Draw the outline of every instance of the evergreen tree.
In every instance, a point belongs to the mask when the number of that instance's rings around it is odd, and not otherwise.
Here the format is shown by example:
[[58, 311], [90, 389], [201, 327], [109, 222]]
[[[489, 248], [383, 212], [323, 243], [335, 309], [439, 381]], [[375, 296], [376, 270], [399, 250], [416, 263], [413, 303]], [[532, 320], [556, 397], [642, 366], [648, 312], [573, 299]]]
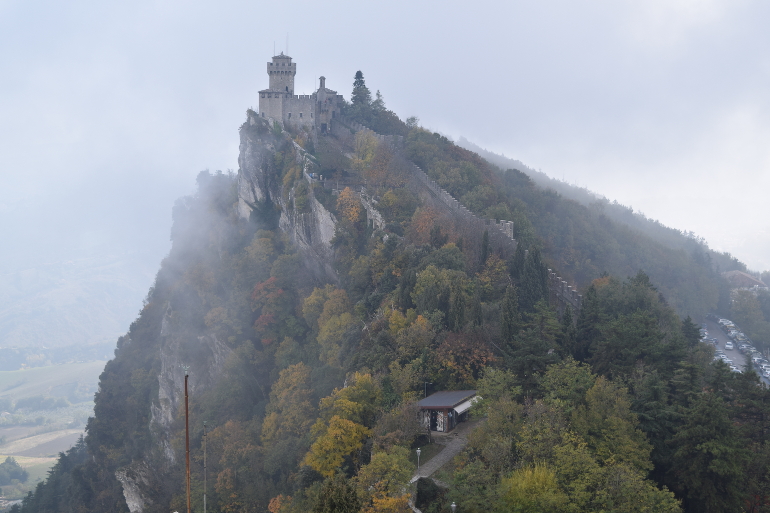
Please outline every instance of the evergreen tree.
[[520, 317], [518, 309], [518, 300], [515, 287], [512, 285], [507, 287], [501, 304], [501, 316], [500, 320], [501, 332], [501, 337], [504, 344], [510, 344], [518, 333], [520, 328]]
[[465, 326], [465, 315], [466, 305], [465, 294], [460, 284], [453, 282], [450, 285], [450, 306], [447, 321], [448, 327], [453, 331], [458, 332]]
[[431, 228], [430, 235], [430, 244], [435, 248], [441, 248], [447, 243], [448, 239], [448, 234], [443, 234], [439, 225], [435, 225]]
[[397, 294], [399, 306], [405, 310], [415, 306], [412, 298], [412, 294], [417, 280], [416, 272], [413, 268], [406, 271], [399, 284]]
[[700, 332], [698, 326], [694, 323], [689, 315], [682, 321], [682, 332], [687, 344], [690, 348], [697, 346], [700, 340]]
[[481, 260], [480, 265], [483, 267], [487, 260], [489, 256], [489, 235], [488, 230], [484, 230], [482, 237], [481, 250]]
[[728, 410], [723, 400], [714, 393], [705, 393], [700, 395], [687, 415], [687, 421], [672, 438], [672, 444], [675, 449], [671, 473], [674, 479], [674, 486], [685, 499], [686, 510], [690, 512], [717, 513], [740, 511], [746, 497], [743, 488], [745, 481], [744, 465], [746, 460], [745, 450], [728, 415]]
[[470, 315], [470, 320], [473, 326], [481, 326], [483, 323], [483, 312], [481, 303], [481, 299], [478, 284], [474, 289], [474, 293], [471, 300]]
[[355, 106], [370, 106], [372, 100], [370, 91], [365, 84], [363, 73], [360, 70], [356, 72], [353, 87], [351, 98], [351, 102], [355, 108]]
[[586, 292], [583, 297], [577, 323], [576, 345], [573, 357], [579, 361], [586, 361], [590, 355], [590, 349], [596, 339], [600, 336], [599, 325], [602, 319], [600, 307], [595, 286], [591, 285]]
[[515, 283], [520, 283], [521, 275], [523, 271], [524, 264], [525, 258], [525, 251], [522, 243], [518, 243], [515, 252], [509, 263], [511, 276]]
[[521, 285], [519, 295], [520, 303], [520, 307], [523, 312], [530, 312], [534, 311], [535, 305], [542, 300], [547, 300], [548, 296], [547, 281], [547, 269], [541, 259], [540, 253], [537, 248], [533, 248], [526, 256], [520, 281]]
[[573, 355], [576, 349], [577, 331], [573, 321], [572, 311], [569, 305], [568, 305], [563, 313], [560, 325], [561, 325], [561, 330], [557, 338], [557, 342], [563, 355]]
[[377, 90], [375, 99], [372, 103], [372, 109], [376, 111], [382, 111], [386, 110], [384, 100], [379, 90]]
[[632, 410], [637, 415], [639, 428], [645, 433], [653, 447], [651, 457], [654, 467], [653, 474], [660, 482], [671, 467], [672, 449], [668, 441], [673, 435], [680, 422], [681, 416], [670, 402], [666, 384], [657, 372], [653, 372], [640, 376], [634, 376]]

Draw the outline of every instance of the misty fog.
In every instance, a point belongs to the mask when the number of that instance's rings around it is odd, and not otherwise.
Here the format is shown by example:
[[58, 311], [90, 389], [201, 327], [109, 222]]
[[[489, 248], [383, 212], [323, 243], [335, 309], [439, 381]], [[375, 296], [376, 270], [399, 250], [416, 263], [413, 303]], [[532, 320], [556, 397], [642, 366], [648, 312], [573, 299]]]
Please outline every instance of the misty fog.
[[[298, 63], [297, 94], [310, 94], [319, 75], [327, 76], [327, 85], [348, 97], [356, 69], [364, 71], [370, 89], [382, 91], [387, 106], [403, 117], [417, 115], [426, 127], [514, 158], [553, 177], [585, 187], [673, 227], [705, 237], [712, 249], [729, 251], [757, 270], [770, 268], [770, 225], [765, 198], [770, 187], [770, 125], [767, 21], [770, 9], [766, 3], [647, 1], [643, 5], [510, 2], [420, 4], [396, 2], [374, 6], [351, 2], [293, 4], [289, 15], [281, 4], [176, 2], [117, 5], [88, 1], [75, 3], [6, 1], [0, 4], [0, 163], [0, 345], [13, 343], [20, 305], [28, 305], [29, 320], [64, 318], [62, 297], [101, 302], [109, 325], [91, 330], [98, 339], [119, 335], [134, 318], [168, 247], [172, 202], [193, 190], [199, 170], [237, 170], [238, 128], [266, 82], [265, 63], [274, 51], [286, 51]], [[54, 344], [63, 331], [53, 323], [32, 338]], [[69, 341], [86, 335], [75, 333], [63, 338]]]

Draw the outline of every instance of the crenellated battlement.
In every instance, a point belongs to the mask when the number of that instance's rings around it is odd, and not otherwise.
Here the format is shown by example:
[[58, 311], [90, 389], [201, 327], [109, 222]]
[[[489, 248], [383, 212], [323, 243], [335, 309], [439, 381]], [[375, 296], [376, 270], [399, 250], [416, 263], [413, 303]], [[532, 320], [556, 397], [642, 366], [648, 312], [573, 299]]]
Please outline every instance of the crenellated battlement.
[[294, 94], [294, 80], [297, 70], [296, 63], [292, 63], [292, 57], [282, 54], [273, 57], [271, 62], [267, 62], [267, 71], [269, 78], [269, 88], [259, 91], [259, 113], [260, 117], [285, 125], [290, 125], [318, 130], [322, 133], [330, 131], [335, 119], [339, 117], [344, 101], [342, 95], [325, 87], [325, 77], [320, 77], [320, 87], [311, 94], [300, 95]]
[[[422, 169], [411, 161], [407, 161], [412, 173], [414, 186], [421, 186], [436, 200], [434, 204], [442, 205], [451, 215], [465, 226], [465, 232], [479, 236], [485, 231], [488, 233], [490, 246], [504, 255], [512, 255], [515, 251], [518, 243], [514, 237], [514, 221], [489, 219], [481, 217], [472, 212], [427, 175]], [[549, 281], [550, 301], [557, 309], [560, 317], [569, 305], [575, 318], [581, 307], [582, 297], [578, 292], [549, 268]], [[334, 134], [343, 139], [347, 139], [351, 142], [355, 132], [364, 131], [370, 133], [379, 141], [403, 156], [404, 144], [403, 136], [378, 134], [360, 123], [343, 118], [344, 125], [337, 125]]]

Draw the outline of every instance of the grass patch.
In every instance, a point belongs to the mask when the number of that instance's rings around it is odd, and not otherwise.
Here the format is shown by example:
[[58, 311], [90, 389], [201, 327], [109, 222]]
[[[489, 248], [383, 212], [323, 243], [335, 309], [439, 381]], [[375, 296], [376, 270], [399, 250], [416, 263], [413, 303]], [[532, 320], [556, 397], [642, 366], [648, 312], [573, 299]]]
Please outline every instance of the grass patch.
[[[444, 446], [436, 443], [432, 443], [421, 447], [420, 462], [421, 466], [429, 461], [443, 450]], [[416, 450], [412, 450], [410, 454], [410, 461], [417, 467], [417, 459]]]

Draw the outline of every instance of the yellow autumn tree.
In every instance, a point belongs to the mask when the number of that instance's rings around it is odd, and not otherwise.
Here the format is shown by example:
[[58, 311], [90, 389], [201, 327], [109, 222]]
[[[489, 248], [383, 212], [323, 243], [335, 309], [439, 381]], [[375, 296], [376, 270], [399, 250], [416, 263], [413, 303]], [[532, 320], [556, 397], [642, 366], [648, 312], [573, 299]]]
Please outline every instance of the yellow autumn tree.
[[343, 338], [345, 333], [353, 323], [353, 317], [350, 311], [352, 307], [346, 292], [341, 289], [329, 291], [321, 313], [317, 316], [318, 331], [317, 340], [320, 347], [320, 359], [331, 366], [341, 366], [341, 353]]
[[409, 460], [409, 450], [399, 446], [393, 446], [387, 451], [379, 451], [372, 456], [370, 463], [361, 468], [356, 478], [360, 497], [364, 499], [367, 506], [363, 511], [375, 513], [409, 511], [407, 501], [409, 496], [406, 489], [415, 467]]
[[340, 193], [337, 200], [337, 210], [345, 221], [351, 225], [357, 223], [361, 218], [363, 207], [359, 199], [353, 191], [349, 187], [345, 187]]
[[371, 430], [362, 425], [335, 415], [330, 420], [324, 432], [315, 440], [305, 458], [303, 463], [327, 477], [333, 476], [336, 470], [341, 467], [346, 457], [352, 456], [355, 463], [359, 458], [354, 454], [362, 448], [365, 439], [371, 435]]
[[354, 150], [353, 167], [358, 171], [363, 173], [370, 165], [376, 154], [378, 149], [379, 143], [373, 133], [367, 130], [363, 130], [356, 133], [354, 143]]
[[315, 408], [312, 402], [311, 375], [311, 369], [303, 363], [297, 363], [281, 371], [278, 379], [273, 386], [262, 427], [262, 440], [265, 445], [290, 437], [300, 438], [306, 435], [313, 423], [315, 416]]

